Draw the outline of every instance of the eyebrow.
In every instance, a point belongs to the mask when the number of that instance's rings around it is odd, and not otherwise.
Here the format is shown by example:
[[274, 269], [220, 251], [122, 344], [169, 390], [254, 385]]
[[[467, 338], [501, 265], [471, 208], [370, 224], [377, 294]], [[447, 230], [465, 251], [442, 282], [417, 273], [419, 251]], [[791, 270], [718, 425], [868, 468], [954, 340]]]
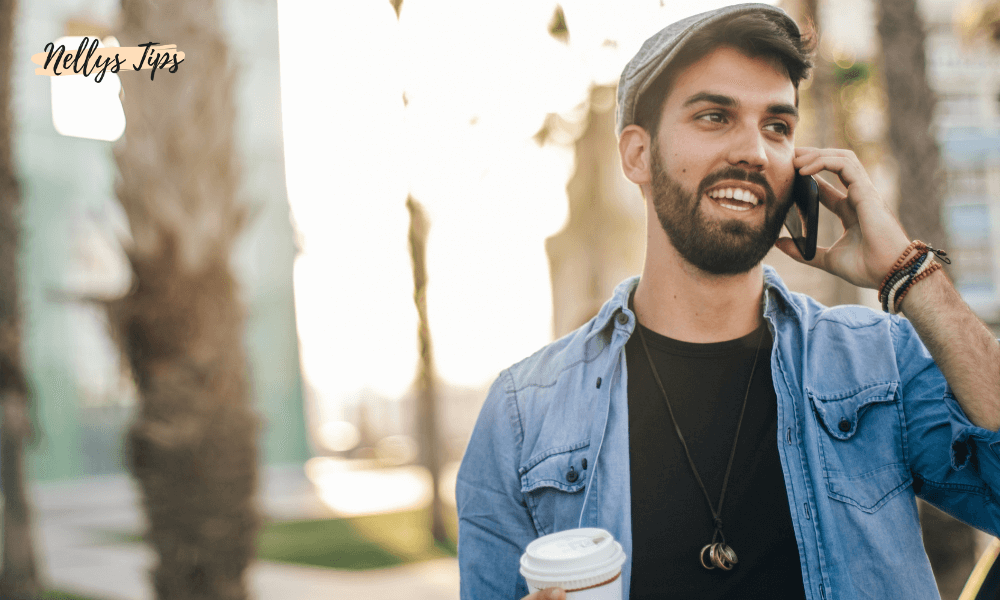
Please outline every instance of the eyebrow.
[[[699, 92], [686, 99], [683, 105], [685, 107], [702, 102], [706, 102], [729, 108], [737, 108], [740, 104], [735, 98], [721, 94], [705, 92]], [[794, 105], [783, 103], [774, 103], [767, 106], [767, 113], [778, 115], [788, 115], [798, 118], [799, 114], [797, 109]]]

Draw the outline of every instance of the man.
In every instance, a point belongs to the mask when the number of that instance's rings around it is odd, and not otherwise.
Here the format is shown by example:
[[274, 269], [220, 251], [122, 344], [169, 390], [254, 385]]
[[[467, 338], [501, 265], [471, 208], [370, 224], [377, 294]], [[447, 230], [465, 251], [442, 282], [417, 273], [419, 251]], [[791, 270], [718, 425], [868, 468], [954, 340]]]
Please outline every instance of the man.
[[[624, 281], [591, 322], [501, 373], [484, 404], [458, 476], [459, 554], [463, 599], [520, 598], [529, 592], [517, 566], [527, 543], [542, 535], [577, 527], [602, 527], [617, 537], [629, 558], [621, 574], [629, 598], [938, 598], [936, 585], [922, 545], [915, 497], [919, 496], [994, 536], [1000, 532], [1000, 346], [934, 265], [933, 252], [910, 241], [877, 193], [853, 152], [794, 147], [799, 82], [809, 69], [808, 45], [793, 21], [777, 8], [756, 4], [725, 8], [677, 22], [650, 38], [625, 69], [618, 90], [619, 150], [624, 174], [641, 188], [647, 207], [647, 247], [642, 277]], [[825, 171], [840, 179], [846, 194], [820, 179], [820, 201], [841, 219], [846, 233], [807, 263], [864, 288], [880, 289], [888, 311], [902, 310], [907, 319], [855, 306], [830, 309], [788, 289], [762, 259], [772, 245], [804, 263], [790, 238], [778, 239], [795, 175], [815, 175]]]

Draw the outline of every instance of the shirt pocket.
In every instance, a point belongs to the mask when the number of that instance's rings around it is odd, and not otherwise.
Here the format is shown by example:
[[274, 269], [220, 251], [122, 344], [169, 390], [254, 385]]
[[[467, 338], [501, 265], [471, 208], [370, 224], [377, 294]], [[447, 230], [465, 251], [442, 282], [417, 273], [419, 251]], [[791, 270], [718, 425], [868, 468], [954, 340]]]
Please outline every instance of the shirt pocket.
[[808, 392], [822, 429], [819, 433], [819, 447], [822, 457], [828, 494], [833, 499], [850, 504], [866, 512], [873, 513], [913, 481], [906, 463], [904, 441], [902, 404], [896, 393], [898, 382], [881, 383], [839, 394], [823, 395]]
[[589, 440], [554, 448], [538, 454], [529, 461], [526, 466], [521, 468], [521, 490], [539, 536], [577, 527], [583, 503], [583, 492], [593, 467], [587, 464], [587, 454], [589, 450]]

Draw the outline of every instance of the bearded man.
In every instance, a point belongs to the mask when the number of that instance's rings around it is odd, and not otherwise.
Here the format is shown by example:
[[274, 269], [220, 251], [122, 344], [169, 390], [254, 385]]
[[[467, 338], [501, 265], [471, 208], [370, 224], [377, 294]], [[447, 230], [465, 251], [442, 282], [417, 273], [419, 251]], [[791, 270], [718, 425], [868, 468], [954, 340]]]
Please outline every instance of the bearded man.
[[[647, 205], [647, 246], [642, 276], [626, 280], [590, 322], [502, 372], [488, 394], [458, 474], [459, 556], [463, 600], [517, 599], [529, 593], [518, 562], [528, 543], [542, 535], [579, 527], [600, 527], [615, 535], [628, 557], [620, 574], [626, 598], [806, 598], [820, 600], [867, 598], [938, 599], [937, 589], [921, 540], [916, 496], [993, 535], [1000, 534], [1000, 344], [965, 304], [933, 258], [944, 254], [907, 237], [851, 151], [795, 147], [799, 82], [808, 74], [810, 44], [785, 12], [764, 4], [722, 8], [674, 23], [650, 38], [625, 68], [618, 89], [619, 148], [623, 172], [641, 189]], [[774, 270], [760, 263], [772, 245], [805, 263], [791, 239], [779, 237], [796, 175], [811, 176], [825, 171], [840, 179], [847, 193], [819, 179], [820, 201], [843, 222], [844, 236], [806, 263], [865, 288], [877, 289], [886, 313], [855, 306], [828, 308], [786, 288]], [[564, 591], [544, 590], [528, 598], [561, 598]]]

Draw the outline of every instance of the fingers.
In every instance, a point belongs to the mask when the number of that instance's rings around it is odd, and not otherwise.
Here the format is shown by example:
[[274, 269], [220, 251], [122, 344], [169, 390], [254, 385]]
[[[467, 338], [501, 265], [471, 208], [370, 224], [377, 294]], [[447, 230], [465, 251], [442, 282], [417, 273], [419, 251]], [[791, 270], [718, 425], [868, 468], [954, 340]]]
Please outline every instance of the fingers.
[[820, 177], [814, 177], [819, 187], [819, 201], [838, 217], [840, 218], [845, 229], [849, 228], [858, 222], [857, 214], [853, 207], [851, 207], [848, 200], [848, 196]]
[[826, 154], [808, 154], [794, 159], [793, 164], [801, 175], [814, 175], [825, 170], [836, 173], [846, 188], [856, 184], [871, 185], [866, 172], [856, 157]]

